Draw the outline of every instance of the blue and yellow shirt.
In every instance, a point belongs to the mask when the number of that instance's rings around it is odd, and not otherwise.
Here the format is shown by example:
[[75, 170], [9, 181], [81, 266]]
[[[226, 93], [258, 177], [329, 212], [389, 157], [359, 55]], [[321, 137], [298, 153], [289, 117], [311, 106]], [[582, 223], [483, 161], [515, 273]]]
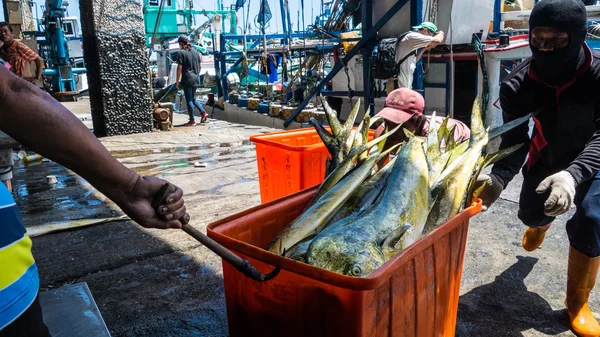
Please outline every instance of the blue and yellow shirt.
[[4, 184], [0, 183], [0, 331], [27, 310], [37, 296], [39, 285], [38, 270], [31, 252], [32, 243], [26, 232], [14, 200], [12, 196]]

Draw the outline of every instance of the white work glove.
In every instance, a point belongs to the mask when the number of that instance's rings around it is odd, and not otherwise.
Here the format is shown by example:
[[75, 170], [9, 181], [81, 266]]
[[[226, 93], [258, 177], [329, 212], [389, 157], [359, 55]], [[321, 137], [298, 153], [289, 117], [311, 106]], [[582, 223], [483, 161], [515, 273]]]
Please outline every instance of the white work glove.
[[545, 193], [549, 190], [550, 194], [544, 204], [544, 213], [548, 216], [556, 217], [557, 216], [566, 213], [572, 206], [575, 194], [575, 181], [572, 175], [566, 171], [561, 171], [548, 177], [541, 182], [535, 191], [539, 194]]
[[483, 189], [477, 197], [482, 200], [482, 211], [486, 211], [500, 196], [504, 189], [504, 187], [496, 175], [492, 174], [488, 175], [482, 174], [477, 177], [476, 183], [477, 188], [484, 183], [486, 184]]

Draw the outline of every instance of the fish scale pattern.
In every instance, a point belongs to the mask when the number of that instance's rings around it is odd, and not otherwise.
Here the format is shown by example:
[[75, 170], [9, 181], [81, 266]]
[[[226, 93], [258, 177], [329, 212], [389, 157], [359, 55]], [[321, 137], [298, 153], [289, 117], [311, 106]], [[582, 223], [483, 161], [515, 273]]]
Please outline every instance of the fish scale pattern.
[[90, 100], [95, 134], [99, 137], [147, 132], [152, 131], [151, 87], [148, 71], [148, 63], [142, 8], [139, 2], [131, 0], [80, 0], [84, 52], [84, 56], [88, 73]]

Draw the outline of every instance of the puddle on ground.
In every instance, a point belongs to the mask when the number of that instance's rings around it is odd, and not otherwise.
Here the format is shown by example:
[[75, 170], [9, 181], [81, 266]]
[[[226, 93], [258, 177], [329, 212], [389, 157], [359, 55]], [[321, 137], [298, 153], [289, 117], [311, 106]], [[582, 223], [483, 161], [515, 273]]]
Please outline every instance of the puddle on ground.
[[[27, 227], [44, 224], [53, 221], [64, 221], [117, 215], [114, 211], [93, 195], [93, 191], [86, 188], [87, 182], [57, 163], [51, 162], [38, 162], [25, 164], [21, 161], [17, 161], [14, 168], [12, 184], [13, 184], [13, 196], [24, 222]], [[54, 175], [57, 180], [57, 184], [47, 184], [47, 175]]]
[[[209, 168], [214, 165], [240, 159], [236, 154], [239, 155], [254, 151], [254, 148], [249, 148], [229, 149], [225, 151], [202, 154], [166, 161], [159, 164], [152, 163], [142, 164], [135, 162], [123, 161], [123, 163], [141, 175], [158, 175], [167, 176], [172, 175], [168, 172], [175, 169], [188, 167], [196, 162], [204, 164]], [[227, 148], [233, 146], [229, 143], [224, 146], [219, 146]]]
[[202, 150], [206, 149], [215, 148], [242, 146], [250, 145], [253, 143], [249, 140], [244, 140], [240, 142], [209, 143], [197, 146], [168, 147], [162, 148], [153, 149], [133, 150], [121, 150], [109, 151], [115, 158], [125, 158], [142, 156], [154, 154], [167, 153], [177, 153], [182, 152]]
[[[78, 219], [117, 216], [116, 212], [94, 196], [90, 185], [84, 180], [59, 164], [52, 162], [37, 162], [25, 164], [21, 161], [16, 161], [13, 174], [13, 195], [26, 227], [41, 225], [53, 221], [65, 221]], [[239, 159], [236, 155], [254, 151], [254, 147], [247, 147], [252, 144], [248, 139], [238, 142], [214, 143], [195, 146], [190, 146], [154, 149], [150, 150], [132, 150], [112, 151], [112, 155], [118, 158], [128, 158], [161, 153], [167, 154], [201, 150], [213, 148], [225, 148], [221, 151], [196, 155], [174, 160], [170, 160], [160, 164], [143, 164], [133, 168], [138, 174], [147, 175], [158, 175], [169, 176], [172, 169], [191, 167], [196, 161], [206, 164], [208, 169], [217, 164]], [[56, 184], [47, 184], [47, 178], [50, 174], [57, 178]], [[137, 163], [123, 161], [128, 167]], [[227, 185], [215, 187], [215, 192]]]

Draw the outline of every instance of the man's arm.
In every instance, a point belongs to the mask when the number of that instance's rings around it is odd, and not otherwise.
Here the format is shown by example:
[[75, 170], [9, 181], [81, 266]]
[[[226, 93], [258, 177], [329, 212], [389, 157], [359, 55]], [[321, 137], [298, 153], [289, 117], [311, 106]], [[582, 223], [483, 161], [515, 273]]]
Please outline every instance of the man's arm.
[[434, 36], [429, 36], [421, 34], [416, 32], [408, 34], [406, 38], [411, 50], [420, 50], [416, 56], [417, 63], [421, 58], [425, 51], [430, 49], [436, 46], [442, 42], [444, 38], [444, 34], [442, 31], [438, 31], [438, 33]]
[[164, 228], [181, 228], [180, 218], [184, 217], [188, 218], [180, 189], [166, 197], [167, 203], [159, 206], [160, 217], [151, 205], [152, 198], [166, 182], [164, 180], [152, 177], [141, 177], [131, 170], [125, 167], [110, 154], [93, 134], [69, 111], [49, 95], [26, 81], [19, 78], [3, 67], [0, 68], [0, 129], [28, 148], [76, 172], [114, 202], [137, 223], [145, 227]]
[[183, 65], [183, 54], [181, 50], [180, 50], [177, 55], [175, 59], [175, 61], [178, 65], [177, 69], [176, 82], [176, 88], [179, 89], [180, 89], [180, 82], [182, 73]]
[[416, 56], [416, 62], [418, 62], [421, 58], [423, 54], [424, 54], [426, 50], [429, 50], [426, 48], [421, 48], [419, 52]]
[[36, 80], [40, 80], [42, 76], [42, 72], [44, 68], [44, 63], [42, 58], [38, 55], [35, 61], [36, 63]]
[[566, 170], [568, 172], [572, 175], [575, 181], [575, 186], [578, 186], [580, 183], [593, 177], [600, 171], [600, 131], [597, 131], [592, 137], [582, 152], [569, 166]]
[[443, 42], [445, 35], [443, 31], [439, 30], [433, 38], [433, 40], [432, 42], [436, 45], [441, 44]]
[[[500, 149], [507, 148], [522, 143], [526, 144], [510, 155], [496, 163], [492, 168], [492, 174], [496, 175], [501, 181], [505, 188], [512, 179], [518, 174], [524, 163], [529, 150], [528, 144], [530, 143], [529, 132], [529, 126], [527, 122], [501, 136], [501, 142]], [[519, 104], [515, 91], [506, 83], [502, 83], [500, 90], [500, 102], [503, 113], [503, 122], [507, 123], [525, 115], [517, 108]]]
[[180, 82], [182, 71], [182, 66], [180, 63], [177, 68], [176, 83], [176, 88], [179, 89], [180, 87]]
[[423, 35], [423, 34], [417, 32], [413, 32], [406, 35], [406, 42], [408, 42], [411, 50], [416, 50], [422, 48], [427, 48], [431, 46], [434, 47], [442, 42], [444, 38], [444, 34], [442, 31], [438, 31], [438, 33], [434, 36]]

